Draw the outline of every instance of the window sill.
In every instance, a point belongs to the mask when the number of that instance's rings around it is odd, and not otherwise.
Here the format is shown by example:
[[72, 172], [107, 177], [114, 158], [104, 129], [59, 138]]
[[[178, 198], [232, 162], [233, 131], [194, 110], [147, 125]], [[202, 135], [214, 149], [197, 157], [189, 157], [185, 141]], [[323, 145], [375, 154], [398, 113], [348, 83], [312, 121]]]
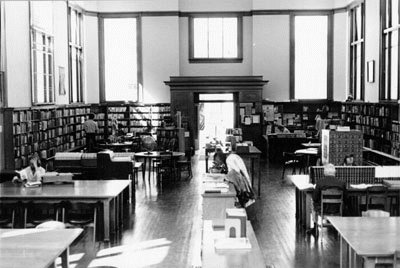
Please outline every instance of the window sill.
[[243, 62], [243, 58], [190, 58], [189, 61], [189, 63], [241, 63]]

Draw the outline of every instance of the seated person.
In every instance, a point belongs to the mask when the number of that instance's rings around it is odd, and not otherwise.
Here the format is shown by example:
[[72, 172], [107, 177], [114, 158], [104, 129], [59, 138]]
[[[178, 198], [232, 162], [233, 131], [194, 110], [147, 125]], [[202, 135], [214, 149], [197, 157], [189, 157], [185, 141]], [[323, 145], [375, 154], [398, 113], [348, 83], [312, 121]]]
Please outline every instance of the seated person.
[[25, 168], [20, 171], [16, 171], [19, 175], [20, 176], [15, 176], [12, 181], [15, 182], [40, 182], [42, 178], [46, 171], [42, 166], [41, 168], [41, 162], [39, 156], [36, 154], [30, 158], [29, 162], [29, 166]]
[[283, 133], [287, 134], [285, 133], [290, 133], [289, 129], [288, 129], [284, 126], [279, 124], [275, 124], [274, 133], [278, 133], [279, 134]]
[[227, 174], [228, 172], [226, 164], [226, 157], [224, 153], [221, 149], [222, 148], [217, 148], [215, 154], [214, 153], [214, 158], [213, 165], [209, 170], [210, 173], [220, 173]]
[[[342, 189], [345, 195], [346, 186], [345, 182], [339, 180], [335, 177], [336, 173], [335, 166], [329, 163], [324, 165], [324, 178], [317, 181], [315, 188], [313, 192], [313, 201], [312, 206], [313, 204], [312, 214], [314, 220], [317, 216], [321, 211], [321, 192], [328, 189], [333, 188]], [[330, 206], [324, 207], [324, 211], [328, 213], [333, 213], [337, 212], [337, 206], [333, 205], [335, 206]], [[315, 227], [309, 231], [315, 231], [316, 225]]]
[[125, 136], [126, 134], [123, 128], [125, 128], [123, 127], [125, 126], [120, 123], [118, 123], [118, 127], [117, 134], [119, 136]]
[[348, 155], [346, 155], [344, 159], [343, 165], [346, 166], [355, 166], [354, 159], [354, 155], [352, 154]]
[[235, 188], [238, 201], [235, 205], [238, 207], [243, 207], [243, 208], [247, 207], [255, 202], [255, 196], [252, 187], [249, 175], [245, 166], [244, 162], [241, 157], [236, 154], [231, 153], [227, 158], [226, 162], [228, 170], [227, 178], [229, 182], [233, 184]]

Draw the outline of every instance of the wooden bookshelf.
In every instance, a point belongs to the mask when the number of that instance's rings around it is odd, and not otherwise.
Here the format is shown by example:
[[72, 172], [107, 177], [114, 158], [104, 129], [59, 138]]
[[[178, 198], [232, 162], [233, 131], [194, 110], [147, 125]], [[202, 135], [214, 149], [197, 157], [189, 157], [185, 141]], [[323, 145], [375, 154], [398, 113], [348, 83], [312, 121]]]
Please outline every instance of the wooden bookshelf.
[[341, 110], [341, 116], [346, 125], [350, 126], [352, 128], [362, 131], [364, 135], [364, 146], [374, 150], [377, 150], [398, 157], [400, 156], [400, 135], [399, 112], [399, 104], [395, 103], [367, 103], [348, 102], [342, 103]]
[[29, 157], [37, 153], [44, 159], [52, 158], [56, 152], [69, 150], [80, 147], [85, 146], [84, 132], [82, 124], [90, 110], [90, 105], [76, 105], [72, 106], [47, 106], [24, 108], [6, 108], [4, 114], [4, 133], [6, 142], [4, 147], [5, 151], [5, 169], [19, 169], [28, 165]]
[[157, 145], [160, 150], [164, 150], [167, 149], [171, 139], [175, 138], [177, 141], [176, 147], [178, 151], [183, 152], [185, 152], [185, 139], [184, 134], [185, 130], [182, 128], [158, 128], [156, 132], [157, 136]]

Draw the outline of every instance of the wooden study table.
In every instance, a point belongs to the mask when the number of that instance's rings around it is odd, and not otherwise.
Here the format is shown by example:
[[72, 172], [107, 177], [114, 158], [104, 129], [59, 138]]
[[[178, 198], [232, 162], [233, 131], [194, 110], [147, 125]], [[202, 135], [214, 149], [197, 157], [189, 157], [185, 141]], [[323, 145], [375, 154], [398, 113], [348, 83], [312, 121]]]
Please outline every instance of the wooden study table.
[[[249, 151], [247, 152], [231, 152], [237, 154], [243, 158], [250, 158], [251, 162], [251, 179], [253, 187], [254, 187], [254, 165], [255, 167], [254, 161], [256, 160], [258, 164], [258, 170], [257, 174], [258, 178], [258, 196], [260, 196], [261, 192], [261, 164], [260, 166], [261, 153], [262, 153], [257, 147], [253, 146], [249, 146]], [[215, 152], [215, 147], [211, 148], [207, 148], [207, 146], [206, 145], [205, 151], [206, 171], [207, 174], [208, 170], [208, 165], [209, 153]], [[227, 155], [231, 153], [224, 148], [226, 147], [222, 147], [222, 151]]]
[[115, 211], [119, 210], [118, 205], [122, 214], [123, 209], [123, 191], [131, 186], [131, 182], [128, 180], [76, 180], [71, 184], [47, 184], [34, 188], [29, 188], [25, 187], [20, 184], [15, 184], [11, 182], [0, 183], [0, 202], [5, 203], [9, 202], [13, 203], [18, 202], [53, 202], [70, 201], [91, 203], [100, 202], [103, 207], [103, 212], [104, 240], [109, 242], [110, 236], [110, 229], [114, 230], [116, 224], [121, 216]]
[[221, 181], [227, 174], [213, 174], [207, 173], [203, 175], [202, 204], [202, 216], [203, 220], [212, 220], [214, 225], [224, 225], [224, 221], [227, 208], [235, 208], [236, 193], [233, 184], [229, 184], [229, 189], [227, 192], [215, 193], [206, 193], [204, 187], [208, 183], [206, 182]]
[[202, 268], [223, 268], [240, 267], [265, 268], [266, 266], [265, 261], [252, 227], [249, 221], [247, 221], [247, 237], [251, 245], [251, 249], [215, 250], [215, 239], [225, 237], [225, 232], [224, 228], [220, 228], [214, 229], [212, 225], [212, 221], [204, 221], [203, 224], [202, 253]]
[[400, 250], [400, 217], [375, 218], [367, 217], [328, 217], [329, 222], [336, 228], [339, 233], [341, 238], [340, 245], [340, 267], [358, 267], [359, 263], [353, 254], [349, 254], [348, 246], [356, 254], [364, 259], [364, 268], [368, 268], [375, 267], [375, 262], [382, 262], [393, 260], [393, 255], [396, 250]]
[[61, 256], [63, 268], [69, 267], [69, 262], [68, 257], [70, 244], [82, 233], [82, 229], [78, 228], [74, 229], [60, 229], [56, 230], [40, 229], [0, 229], [0, 267], [27, 268], [47, 268], [54, 264], [57, 257]]
[[[306, 228], [306, 229], [310, 227], [311, 219], [310, 221], [312, 196], [313, 192], [315, 186], [309, 182], [309, 175], [288, 175], [289, 178], [293, 183], [295, 187], [296, 209], [296, 218], [300, 225]], [[346, 191], [348, 197], [356, 197], [365, 196], [366, 192], [366, 189], [359, 188], [347, 187]], [[399, 197], [400, 192], [400, 188], [394, 187], [388, 187], [388, 197]], [[374, 185], [380, 185], [379, 183]]]
[[[143, 167], [143, 171], [144, 173], [146, 169], [147, 159], [149, 159], [148, 176], [149, 182], [150, 184], [151, 170], [151, 165], [152, 159], [159, 159], [161, 156], [161, 152], [159, 151], [153, 151], [151, 152], [141, 152], [135, 153], [135, 157], [144, 159]], [[173, 158], [176, 159], [185, 155], [185, 153], [181, 152], [174, 151], [172, 155]]]

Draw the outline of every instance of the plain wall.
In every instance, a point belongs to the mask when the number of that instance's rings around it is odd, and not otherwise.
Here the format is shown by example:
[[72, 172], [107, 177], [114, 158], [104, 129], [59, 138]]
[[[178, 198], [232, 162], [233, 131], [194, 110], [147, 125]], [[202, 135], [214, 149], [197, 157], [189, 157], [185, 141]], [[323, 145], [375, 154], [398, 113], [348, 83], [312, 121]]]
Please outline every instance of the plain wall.
[[[365, 101], [374, 102], [379, 102], [379, 78], [380, 80], [379, 68], [380, 60], [379, 62], [380, 32], [380, 13], [379, 15], [380, 6], [379, 1], [373, 0], [366, 0], [365, 5], [365, 64], [369, 61], [375, 61], [375, 78], [373, 83], [367, 82], [367, 75], [364, 76], [365, 80]], [[365, 66], [365, 71], [367, 71], [367, 67]]]
[[84, 16], [84, 23], [85, 27], [84, 36], [84, 67], [85, 79], [84, 83], [85, 93], [85, 99], [87, 103], [99, 103], [99, 48], [98, 25], [98, 21], [97, 17], [91, 16]]
[[142, 34], [143, 76], [144, 102], [149, 103], [170, 102], [170, 93], [169, 86], [164, 85], [164, 81], [168, 81], [170, 76], [175, 76], [179, 75], [179, 53], [180, 49], [179, 38], [179, 18], [175, 16], [165, 16], [161, 17], [142, 17]]
[[180, 47], [179, 51], [180, 57], [180, 76], [211, 76], [209, 75], [217, 76], [234, 76], [236, 75], [241, 76], [252, 75], [252, 21], [251, 17], [243, 17], [243, 61], [239, 63], [189, 63], [189, 34], [188, 25], [189, 17], [182, 17], [180, 20]]
[[263, 98], [273, 100], [280, 101], [289, 99], [290, 61], [290, 46], [289, 15], [272, 15], [266, 16], [253, 16], [253, 73], [256, 75], [263, 75], [264, 80], [270, 80], [263, 91]]
[[348, 78], [349, 68], [347, 63], [348, 47], [348, 28], [347, 24], [348, 16], [347, 11], [342, 13], [335, 13], [334, 18], [333, 49], [333, 99], [336, 101], [343, 101], [347, 98], [348, 86], [349, 85]]
[[31, 106], [31, 94], [30, 51], [29, 13], [29, 4], [27, 1], [15, 2], [7, 1], [5, 4], [5, 21], [6, 43], [6, 67], [5, 72], [7, 79], [7, 91], [8, 107], [27, 107]]

